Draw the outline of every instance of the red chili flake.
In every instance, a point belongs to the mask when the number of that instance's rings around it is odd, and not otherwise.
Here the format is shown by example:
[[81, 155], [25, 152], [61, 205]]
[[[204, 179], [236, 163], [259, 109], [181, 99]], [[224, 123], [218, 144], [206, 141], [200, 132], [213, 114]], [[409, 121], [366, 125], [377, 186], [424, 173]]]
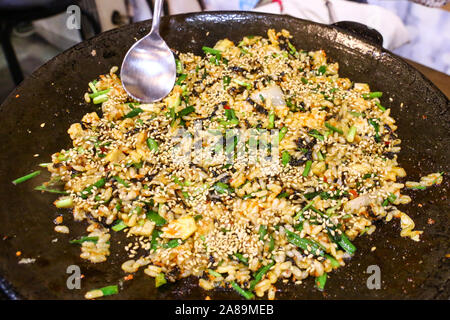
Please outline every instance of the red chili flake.
[[327, 179], [324, 175], [323, 180], [326, 184], [327, 183]]
[[225, 104], [224, 109], [231, 109], [231, 107], [227, 105], [226, 106]]
[[355, 190], [351, 189], [349, 191], [355, 198], [358, 197], [358, 194]]
[[124, 279], [126, 281], [132, 280], [134, 277], [131, 273], [130, 275], [125, 276]]
[[390, 141], [385, 141], [385, 145], [389, 145], [390, 143]]
[[100, 149], [103, 153], [107, 152], [107, 149], [104, 147], [100, 147]]

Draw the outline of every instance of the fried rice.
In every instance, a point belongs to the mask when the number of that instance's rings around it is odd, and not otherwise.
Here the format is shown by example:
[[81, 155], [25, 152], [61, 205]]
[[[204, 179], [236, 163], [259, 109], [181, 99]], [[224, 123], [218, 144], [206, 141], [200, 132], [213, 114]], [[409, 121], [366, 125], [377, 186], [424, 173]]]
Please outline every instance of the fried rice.
[[[177, 81], [171, 93], [161, 102], [145, 104], [132, 100], [123, 89], [115, 67], [89, 84], [85, 100], [102, 107], [98, 111], [86, 114], [81, 121], [70, 126], [68, 131], [74, 146], [53, 154], [51, 163], [47, 167], [53, 177], [42, 189], [50, 188], [56, 183], [62, 183], [65, 194], [54, 203], [58, 208], [72, 208], [74, 219], [88, 222], [87, 235], [73, 242], [81, 245], [81, 257], [95, 263], [105, 263], [110, 253], [110, 233], [124, 232], [130, 241], [125, 247], [127, 255], [121, 268], [126, 273], [142, 272], [155, 279], [156, 287], [189, 276], [198, 276], [200, 286], [206, 290], [230, 286], [246, 298], [260, 297], [275, 298], [277, 280], [299, 283], [309, 276], [315, 277], [317, 289], [323, 290], [327, 275], [344, 264], [357, 250], [352, 241], [358, 236], [375, 231], [374, 220], [401, 218], [401, 235], [418, 242], [421, 231], [416, 231], [413, 220], [395, 206], [412, 201], [400, 192], [405, 185], [396, 181], [407, 174], [396, 162], [401, 142], [396, 133], [397, 128], [388, 108], [380, 104], [381, 92], [372, 92], [367, 84], [339, 77], [339, 64], [329, 60], [323, 50], [307, 52], [296, 48], [288, 31], [268, 30], [267, 37], [246, 36], [237, 45], [227, 39], [218, 41], [213, 48], [203, 47], [204, 56], [177, 52]], [[86, 298], [96, 298], [118, 290], [88, 291]], [[424, 182], [441, 184], [443, 174], [435, 174]], [[409, 182], [412, 188], [420, 183]]]

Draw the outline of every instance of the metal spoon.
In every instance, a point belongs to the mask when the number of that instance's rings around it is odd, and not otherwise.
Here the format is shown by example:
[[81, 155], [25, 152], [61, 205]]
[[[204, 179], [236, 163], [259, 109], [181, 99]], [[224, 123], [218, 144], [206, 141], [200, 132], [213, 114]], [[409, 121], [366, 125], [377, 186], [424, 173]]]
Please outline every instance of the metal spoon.
[[159, 27], [163, 0], [157, 0], [154, 7], [152, 26], [150, 33], [134, 44], [127, 53], [123, 61], [121, 71], [121, 78], [123, 86], [129, 95], [139, 101], [144, 102], [154, 102], [160, 100], [169, 94], [173, 87], [176, 77], [176, 66], [174, 56], [166, 43], [159, 34]]

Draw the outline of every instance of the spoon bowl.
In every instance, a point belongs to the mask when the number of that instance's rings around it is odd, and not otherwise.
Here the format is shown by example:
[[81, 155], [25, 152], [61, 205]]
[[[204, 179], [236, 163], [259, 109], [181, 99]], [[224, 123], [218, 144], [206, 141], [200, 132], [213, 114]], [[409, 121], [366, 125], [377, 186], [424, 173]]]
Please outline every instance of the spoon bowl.
[[141, 39], [133, 45], [127, 53], [123, 61], [121, 71], [121, 79], [124, 88], [129, 95], [140, 102], [154, 102], [160, 100], [169, 94], [173, 87], [176, 77], [176, 67], [174, 55], [166, 43], [159, 34], [159, 24], [162, 5], [163, 0], [158, 0], [155, 5], [152, 28], [149, 34]]

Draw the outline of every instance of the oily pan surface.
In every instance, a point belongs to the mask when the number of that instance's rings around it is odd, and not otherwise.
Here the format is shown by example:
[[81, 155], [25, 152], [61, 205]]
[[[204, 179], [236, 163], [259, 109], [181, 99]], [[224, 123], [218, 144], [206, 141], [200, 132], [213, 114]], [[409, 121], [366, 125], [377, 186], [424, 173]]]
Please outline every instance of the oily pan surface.
[[[0, 111], [0, 135], [2, 139], [0, 154], [0, 180], [2, 191], [0, 205], [0, 273], [12, 286], [15, 293], [24, 298], [82, 298], [85, 292], [91, 289], [117, 283], [125, 275], [119, 266], [124, 256], [123, 245], [112, 245], [108, 263], [93, 265], [79, 259], [79, 248], [68, 244], [68, 240], [83, 235], [85, 225], [71, 222], [70, 213], [65, 213], [64, 218], [71, 230], [70, 236], [57, 234], [53, 230], [57, 210], [51, 205], [56, 196], [33, 191], [34, 187], [47, 180], [47, 174], [15, 187], [10, 183], [15, 178], [36, 169], [36, 164], [49, 161], [49, 155], [69, 145], [70, 140], [66, 131], [71, 123], [78, 122], [85, 113], [98, 110], [96, 106], [84, 102], [83, 95], [89, 82], [100, 74], [108, 72], [111, 66], [120, 65], [124, 55], [133, 42], [148, 32], [151, 23], [145, 22], [109, 32], [79, 45], [54, 59], [36, 72], [8, 97]], [[163, 21], [161, 33], [170, 46], [180, 51], [201, 54], [202, 45], [213, 46], [216, 41], [225, 37], [235, 41], [246, 35], [264, 35], [268, 28], [290, 29], [295, 47], [307, 50], [324, 49], [330, 58], [340, 63], [340, 74], [356, 82], [368, 82], [372, 90], [383, 91], [382, 104], [390, 107], [399, 127], [398, 133], [403, 145], [398, 161], [408, 174], [408, 180], [418, 181], [420, 176], [439, 171], [448, 172], [449, 152], [449, 120], [448, 99], [416, 71], [391, 54], [347, 34], [326, 26], [282, 16], [242, 13], [207, 13], [171, 17]], [[445, 175], [443, 185], [423, 191], [408, 191], [414, 202], [398, 208], [415, 220], [417, 230], [425, 230], [420, 243], [399, 236], [399, 221], [384, 226], [380, 221], [375, 233], [355, 240], [358, 251], [346, 267], [333, 272], [323, 294], [313, 287], [313, 278], [298, 286], [290, 285], [277, 294], [278, 298], [298, 299], [327, 297], [332, 298], [448, 298], [448, 286], [449, 266], [445, 255], [448, 249], [448, 179]], [[134, 281], [125, 282], [120, 294], [111, 298], [137, 298], [166, 299], [170, 298], [203, 299], [207, 294], [213, 298], [238, 298], [236, 293], [224, 290], [209, 293], [197, 287], [197, 280], [186, 279], [156, 290], [152, 279], [138, 272]], [[66, 267], [73, 264], [79, 265], [84, 276], [80, 290], [68, 290], [66, 286]], [[381, 268], [382, 289], [370, 291], [366, 285], [368, 266], [376, 264]], [[36, 258], [35, 264], [16, 264], [22, 258]], [[111, 243], [116, 243], [122, 235], [113, 233]], [[19, 259], [15, 254], [19, 249], [23, 253]], [[374, 246], [378, 248], [373, 253], [369, 250]], [[60, 239], [55, 244], [50, 241], [56, 238]]]

